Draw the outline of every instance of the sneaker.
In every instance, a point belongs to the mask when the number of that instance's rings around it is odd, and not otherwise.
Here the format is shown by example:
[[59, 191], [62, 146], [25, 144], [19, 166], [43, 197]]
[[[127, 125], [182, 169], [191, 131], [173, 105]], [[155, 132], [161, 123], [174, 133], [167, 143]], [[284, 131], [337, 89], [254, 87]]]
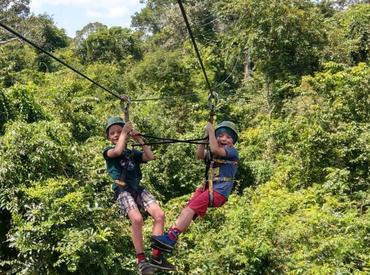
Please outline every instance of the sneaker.
[[152, 235], [151, 240], [151, 248], [156, 248], [160, 250], [161, 252], [165, 252], [170, 253], [172, 252], [172, 249], [170, 249], [164, 246], [160, 243], [155, 240], [154, 239]]
[[168, 252], [172, 252], [176, 243], [176, 241], [169, 238], [168, 233], [165, 233], [165, 234], [158, 236], [152, 236], [151, 241], [152, 239], [152, 246], [164, 251]]
[[167, 259], [161, 254], [158, 258], [154, 257], [152, 257], [151, 261], [151, 265], [156, 268], [169, 271], [173, 271], [176, 270], [176, 267], [167, 261]]
[[155, 269], [153, 267], [148, 261], [142, 261], [138, 263], [138, 268], [141, 274], [145, 275], [154, 274]]

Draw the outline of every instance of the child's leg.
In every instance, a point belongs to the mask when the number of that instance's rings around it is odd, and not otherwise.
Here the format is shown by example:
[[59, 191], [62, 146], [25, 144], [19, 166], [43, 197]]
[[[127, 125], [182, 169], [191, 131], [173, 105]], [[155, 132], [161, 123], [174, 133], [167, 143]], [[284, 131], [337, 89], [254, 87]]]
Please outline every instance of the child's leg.
[[[204, 216], [208, 207], [208, 192], [203, 190], [202, 188], [197, 188], [193, 194], [186, 207], [182, 210], [175, 223], [173, 227], [170, 228], [169, 233], [173, 238], [178, 236], [182, 232], [186, 231], [193, 219], [195, 215]], [[173, 234], [176, 235], [177, 236], [173, 236]]]
[[154, 274], [154, 269], [146, 259], [144, 251], [144, 245], [142, 232], [143, 224], [143, 218], [134, 199], [130, 193], [125, 191], [118, 194], [117, 202], [120, 208], [121, 212], [123, 216], [128, 216], [131, 222], [131, 226], [132, 240], [135, 250], [137, 259], [138, 268], [141, 274]]
[[195, 211], [187, 206], [187, 207], [184, 208], [178, 217], [175, 223], [174, 227], [178, 229], [181, 232], [183, 232], [188, 228], [192, 221], [195, 214]]
[[[141, 194], [141, 198], [142, 206], [144, 207], [145, 211], [149, 213], [154, 220], [153, 228], [152, 233], [153, 236], [159, 236], [163, 234], [165, 215], [163, 211], [158, 204], [155, 199], [153, 195], [146, 189], [144, 189]], [[161, 255], [161, 251], [157, 248], [153, 248], [152, 251], [152, 256], [156, 258], [160, 257]]]
[[137, 255], [143, 253], [144, 249], [142, 232], [143, 222], [143, 218], [134, 199], [131, 194], [127, 191], [123, 191], [118, 195], [117, 202], [123, 216], [127, 216], [131, 222], [131, 227], [132, 241]]
[[[144, 206], [147, 205], [146, 210], [152, 217], [154, 220], [152, 235], [152, 238], [156, 236], [161, 236], [163, 233], [165, 218], [164, 212], [156, 202], [150, 199], [146, 190], [143, 191], [142, 197]], [[164, 270], [174, 270], [177, 268], [167, 261], [160, 249], [156, 247], [152, 247], [152, 257], [151, 262], [152, 266]]]
[[165, 215], [163, 211], [157, 203], [151, 203], [147, 209], [147, 212], [153, 217], [154, 221], [152, 234], [155, 235], [162, 235], [165, 221]]
[[[151, 203], [147, 209], [146, 210], [152, 217], [154, 220], [153, 228], [152, 233], [153, 236], [158, 236], [163, 234], [165, 216], [163, 211], [159, 206], [157, 203]], [[156, 258], [160, 257], [161, 253], [161, 251], [157, 248], [152, 248], [152, 257]]]
[[137, 208], [133, 209], [132, 209], [128, 212], [128, 216], [131, 222], [131, 227], [132, 239], [135, 250], [137, 255], [143, 253], [144, 253], [144, 248], [142, 231], [143, 225], [143, 218], [140, 212]]
[[195, 191], [191, 199], [187, 202], [187, 207], [194, 211], [194, 213], [193, 218], [198, 216], [203, 217], [206, 213], [208, 209], [209, 203], [209, 194], [208, 189], [204, 190], [203, 190], [202, 186]]

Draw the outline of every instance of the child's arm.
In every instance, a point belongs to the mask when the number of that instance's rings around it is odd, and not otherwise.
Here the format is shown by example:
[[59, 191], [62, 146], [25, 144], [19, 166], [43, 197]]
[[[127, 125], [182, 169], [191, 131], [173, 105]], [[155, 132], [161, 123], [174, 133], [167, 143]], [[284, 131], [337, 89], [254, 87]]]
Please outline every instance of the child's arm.
[[201, 160], [202, 159], [206, 158], [205, 157], [205, 145], [203, 144], [199, 144], [197, 147], [196, 154], [196, 158]]
[[212, 153], [213, 154], [220, 157], [224, 157], [227, 156], [227, 153], [224, 148], [219, 146], [217, 140], [215, 136], [215, 130], [212, 123], [209, 122], [206, 127], [208, 133], [210, 146], [210, 149]]
[[[206, 153], [205, 144], [199, 144], [197, 147], [196, 154], [196, 158], [201, 160], [204, 159], [205, 159]], [[208, 139], [208, 135], [207, 130], [206, 128], [205, 131], [204, 137]]]
[[145, 143], [141, 136], [140, 136], [138, 131], [134, 130], [132, 130], [131, 134], [130, 134], [133, 139], [137, 142], [141, 144], [142, 144], [142, 148], [143, 152], [142, 160], [145, 162], [147, 162], [155, 159], [155, 157], [152, 151], [151, 150], [150, 146], [143, 144]]
[[107, 151], [107, 156], [110, 158], [115, 158], [120, 156], [124, 151], [125, 150], [128, 139], [129, 132], [132, 130], [132, 126], [131, 122], [127, 122], [122, 129], [122, 130], [117, 143], [115, 147]]

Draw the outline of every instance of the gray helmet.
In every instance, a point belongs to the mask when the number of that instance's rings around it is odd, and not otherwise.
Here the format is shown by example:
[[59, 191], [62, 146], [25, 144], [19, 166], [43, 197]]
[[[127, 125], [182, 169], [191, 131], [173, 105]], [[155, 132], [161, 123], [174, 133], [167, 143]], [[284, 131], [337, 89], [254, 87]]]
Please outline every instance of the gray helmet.
[[107, 120], [106, 129], [105, 127], [106, 133], [107, 135], [108, 133], [108, 131], [111, 126], [115, 125], [119, 125], [123, 127], [125, 124], [122, 118], [118, 116], [115, 116], [110, 118]]
[[238, 134], [237, 131], [236, 126], [233, 122], [229, 121], [224, 121], [217, 125], [217, 126], [215, 129], [215, 133], [216, 137], [224, 130], [233, 138], [233, 142], [236, 143], [238, 138]]

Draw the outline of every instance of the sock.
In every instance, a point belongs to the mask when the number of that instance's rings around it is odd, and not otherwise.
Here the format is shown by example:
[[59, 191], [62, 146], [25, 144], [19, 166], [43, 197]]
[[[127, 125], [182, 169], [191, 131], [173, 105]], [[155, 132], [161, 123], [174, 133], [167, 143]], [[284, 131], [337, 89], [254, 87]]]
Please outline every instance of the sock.
[[178, 237], [179, 236], [181, 232], [178, 228], [174, 227], [171, 227], [168, 232], [168, 235], [171, 240], [176, 241], [177, 241]]
[[146, 260], [146, 258], [144, 252], [136, 254], [137, 260], [138, 263]]
[[152, 257], [157, 258], [159, 258], [160, 254], [161, 256], [161, 252], [158, 248], [154, 248], [153, 246], [152, 251]]

